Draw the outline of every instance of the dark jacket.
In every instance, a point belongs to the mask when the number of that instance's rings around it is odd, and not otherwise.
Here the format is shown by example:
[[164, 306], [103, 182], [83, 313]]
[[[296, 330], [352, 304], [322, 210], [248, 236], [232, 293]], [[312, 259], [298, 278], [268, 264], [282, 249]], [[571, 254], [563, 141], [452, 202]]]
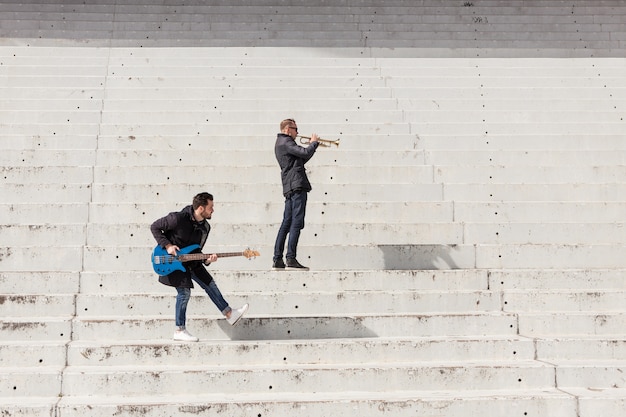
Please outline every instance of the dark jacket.
[[276, 158], [281, 169], [281, 176], [283, 188], [283, 195], [286, 197], [295, 191], [310, 191], [312, 188], [307, 176], [304, 165], [312, 158], [319, 144], [318, 142], [313, 142], [307, 147], [303, 147], [296, 144], [294, 138], [282, 133], [278, 133], [275, 145], [275, 152]]
[[[169, 244], [177, 245], [181, 249], [193, 244], [198, 244], [200, 248], [193, 252], [200, 252], [206, 242], [210, 229], [210, 224], [205, 220], [201, 222], [197, 222], [193, 216], [193, 207], [189, 205], [179, 212], [173, 212], [153, 222], [150, 229], [158, 245], [164, 248]], [[163, 284], [176, 287], [193, 288], [193, 282], [191, 278], [191, 270], [201, 280], [207, 284], [211, 282], [212, 277], [204, 267], [202, 261], [193, 261], [184, 264], [186, 271], [175, 271], [168, 275], [159, 277], [159, 281]]]

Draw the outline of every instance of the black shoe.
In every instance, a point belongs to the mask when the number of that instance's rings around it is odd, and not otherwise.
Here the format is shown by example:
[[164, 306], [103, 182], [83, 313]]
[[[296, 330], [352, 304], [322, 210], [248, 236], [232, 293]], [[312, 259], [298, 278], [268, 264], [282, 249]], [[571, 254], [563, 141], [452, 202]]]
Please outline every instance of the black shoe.
[[287, 259], [286, 268], [287, 269], [299, 270], [303, 271], [307, 271], [310, 269], [309, 268], [302, 265], [294, 258], [295, 259]]
[[278, 260], [273, 261], [273, 264], [272, 269], [277, 270], [284, 270], [285, 268], [285, 264], [282, 259], [278, 259]]

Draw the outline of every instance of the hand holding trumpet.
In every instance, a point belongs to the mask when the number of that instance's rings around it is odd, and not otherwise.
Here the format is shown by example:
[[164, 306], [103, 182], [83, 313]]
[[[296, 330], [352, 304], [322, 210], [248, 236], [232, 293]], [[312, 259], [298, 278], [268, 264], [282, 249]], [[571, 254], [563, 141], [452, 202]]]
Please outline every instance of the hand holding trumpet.
[[334, 145], [339, 148], [339, 139], [335, 140], [331, 140], [321, 139], [318, 135], [314, 133], [311, 137], [299, 135], [296, 136], [300, 138], [300, 143], [304, 144], [308, 144], [314, 142], [319, 142], [319, 146], [328, 147], [332, 147], [330, 146]]

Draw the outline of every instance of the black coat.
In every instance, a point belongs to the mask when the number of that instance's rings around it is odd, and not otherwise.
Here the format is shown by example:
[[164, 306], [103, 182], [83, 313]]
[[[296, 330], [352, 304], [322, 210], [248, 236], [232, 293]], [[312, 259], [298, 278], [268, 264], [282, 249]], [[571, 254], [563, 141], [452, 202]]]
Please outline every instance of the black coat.
[[311, 191], [312, 188], [307, 176], [304, 165], [312, 158], [320, 142], [313, 142], [307, 147], [303, 147], [296, 144], [294, 139], [288, 135], [279, 132], [276, 139], [275, 148], [275, 155], [281, 169], [281, 176], [284, 196], [288, 196], [295, 191]]
[[[165, 249], [168, 244], [176, 245], [181, 249], [194, 244], [198, 244], [200, 248], [193, 252], [200, 252], [204, 245], [208, 237], [210, 230], [210, 225], [205, 219], [201, 222], [197, 222], [193, 215], [193, 207], [189, 205], [179, 212], [173, 212], [153, 222], [150, 229], [158, 245]], [[166, 285], [177, 287], [190, 288], [194, 287], [191, 277], [191, 270], [195, 274], [197, 278], [208, 284], [211, 282], [212, 278], [208, 271], [204, 268], [202, 261], [194, 261], [185, 263], [186, 271], [175, 271], [168, 275], [159, 277], [159, 281]]]

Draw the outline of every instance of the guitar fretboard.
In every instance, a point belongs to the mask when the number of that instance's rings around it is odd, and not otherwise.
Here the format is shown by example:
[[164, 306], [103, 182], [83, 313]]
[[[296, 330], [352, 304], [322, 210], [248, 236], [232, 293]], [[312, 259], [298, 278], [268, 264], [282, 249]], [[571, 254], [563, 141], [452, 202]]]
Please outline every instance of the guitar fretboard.
[[[178, 255], [174, 256], [172, 255], [154, 256], [154, 264], [160, 264], [171, 263], [174, 261], [185, 262], [189, 261], [204, 260], [208, 259], [212, 255], [208, 254], [204, 254], [199, 253], [195, 254], [190, 254]], [[226, 252], [224, 253], [217, 253], [218, 258], [223, 257], [243, 256], [245, 254], [242, 252]]]

